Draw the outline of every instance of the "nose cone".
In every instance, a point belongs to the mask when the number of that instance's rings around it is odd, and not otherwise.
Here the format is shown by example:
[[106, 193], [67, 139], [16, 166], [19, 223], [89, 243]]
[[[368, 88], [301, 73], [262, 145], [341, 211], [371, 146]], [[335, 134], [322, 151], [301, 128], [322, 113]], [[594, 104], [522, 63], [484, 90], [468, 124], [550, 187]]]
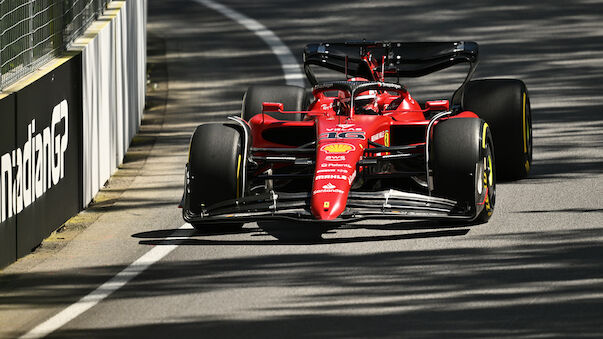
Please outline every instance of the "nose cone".
[[314, 191], [319, 193], [313, 194], [311, 208], [312, 212], [316, 219], [323, 220], [332, 220], [337, 218], [345, 209], [348, 195], [347, 190], [343, 190], [339, 188], [335, 188], [331, 189], [325, 189]]
[[[337, 218], [345, 210], [349, 191], [352, 183], [356, 175], [356, 164], [363, 149], [355, 145], [349, 149], [354, 150], [358, 147], [358, 152], [349, 152], [346, 154], [336, 154], [340, 150], [334, 146], [332, 151], [319, 150], [317, 158], [311, 201], [311, 210], [316, 219], [323, 220], [332, 220]], [[332, 144], [338, 147], [342, 147], [341, 144]]]
[[338, 218], [346, 208], [349, 190], [356, 175], [357, 164], [367, 146], [366, 132], [351, 119], [341, 117], [337, 119], [317, 120], [317, 134], [318, 138], [316, 156], [316, 162], [311, 201], [311, 212], [317, 220], [332, 220]]

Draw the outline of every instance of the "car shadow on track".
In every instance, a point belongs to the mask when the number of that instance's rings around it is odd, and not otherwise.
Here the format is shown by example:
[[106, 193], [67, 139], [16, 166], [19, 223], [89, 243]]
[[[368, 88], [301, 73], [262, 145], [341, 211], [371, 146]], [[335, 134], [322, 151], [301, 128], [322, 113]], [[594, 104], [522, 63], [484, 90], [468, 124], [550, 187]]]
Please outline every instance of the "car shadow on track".
[[[396, 231], [425, 230], [420, 232], [364, 236], [350, 236], [309, 239], [302, 234], [298, 239], [291, 237], [284, 239], [277, 239], [257, 228], [242, 228], [238, 230], [228, 230], [224, 231], [214, 230], [207, 232], [202, 232], [194, 230], [158, 230], [133, 234], [132, 237], [146, 239], [139, 241], [139, 244], [156, 246], [165, 245], [206, 246], [263, 246], [286, 245], [314, 245], [337, 244], [390, 241], [442, 237], [463, 236], [469, 232], [469, 228], [451, 225], [437, 225], [426, 223], [395, 223], [391, 224], [375, 225], [370, 224], [362, 225], [347, 225], [341, 229], [347, 230], [354, 229], [366, 229]], [[253, 238], [239, 239], [231, 239], [217, 238], [221, 235], [249, 234]], [[337, 229], [323, 233], [330, 235], [337, 232]]]
[[166, 229], [142, 232], [133, 234], [132, 238], [152, 239], [178, 237], [207, 236], [214, 236], [234, 234], [239, 234], [256, 233], [258, 230], [244, 228], [238, 229], [230, 229], [222, 230], [217, 228], [215, 229], [209, 229], [206, 231], [201, 231], [194, 229]]

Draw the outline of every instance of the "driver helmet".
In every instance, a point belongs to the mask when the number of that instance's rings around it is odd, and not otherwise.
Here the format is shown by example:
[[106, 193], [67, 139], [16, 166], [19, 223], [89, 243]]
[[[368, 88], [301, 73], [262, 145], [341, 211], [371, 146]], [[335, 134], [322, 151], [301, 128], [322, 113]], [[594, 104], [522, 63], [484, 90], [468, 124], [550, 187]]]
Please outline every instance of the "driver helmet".
[[369, 90], [360, 93], [354, 100], [354, 104], [358, 113], [363, 114], [361, 113], [368, 114], [377, 114], [379, 111], [377, 100], [377, 90]]
[[365, 78], [361, 77], [353, 77], [349, 79], [348, 78], [348, 82], [368, 82], [369, 80]]
[[[369, 90], [360, 93], [355, 99], [355, 105], [357, 113], [362, 114], [378, 114], [379, 110], [377, 102], [377, 90]], [[347, 81], [362, 82], [368, 82], [369, 80], [365, 78], [361, 77], [352, 77]]]

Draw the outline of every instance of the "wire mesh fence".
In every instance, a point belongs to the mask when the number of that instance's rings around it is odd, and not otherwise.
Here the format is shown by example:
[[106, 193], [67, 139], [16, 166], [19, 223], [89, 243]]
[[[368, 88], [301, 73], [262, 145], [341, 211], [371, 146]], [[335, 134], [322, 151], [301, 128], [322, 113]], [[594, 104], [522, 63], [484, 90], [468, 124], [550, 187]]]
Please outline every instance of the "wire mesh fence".
[[65, 50], [102, 12], [110, 0], [0, 0], [0, 90], [15, 82]]

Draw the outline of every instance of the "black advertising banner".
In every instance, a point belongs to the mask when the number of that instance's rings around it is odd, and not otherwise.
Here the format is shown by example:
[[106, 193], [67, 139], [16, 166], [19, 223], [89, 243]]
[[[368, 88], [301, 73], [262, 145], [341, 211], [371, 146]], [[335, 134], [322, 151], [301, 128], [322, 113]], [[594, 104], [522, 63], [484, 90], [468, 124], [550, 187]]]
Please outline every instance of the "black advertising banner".
[[81, 121], [82, 114], [81, 53], [38, 80], [19, 91], [16, 98], [17, 117], [16, 126], [16, 155], [13, 160], [13, 167], [17, 172], [13, 187], [14, 195], [12, 208], [17, 219], [17, 258], [26, 255], [53, 231], [78, 212], [81, 205]]
[[0, 117], [1, 121], [0, 126], [0, 203], [0, 269], [16, 260], [16, 219], [12, 211], [13, 183], [14, 169], [12, 166], [12, 157], [16, 147], [15, 143], [16, 139], [15, 130], [15, 95], [10, 95], [0, 100]]

